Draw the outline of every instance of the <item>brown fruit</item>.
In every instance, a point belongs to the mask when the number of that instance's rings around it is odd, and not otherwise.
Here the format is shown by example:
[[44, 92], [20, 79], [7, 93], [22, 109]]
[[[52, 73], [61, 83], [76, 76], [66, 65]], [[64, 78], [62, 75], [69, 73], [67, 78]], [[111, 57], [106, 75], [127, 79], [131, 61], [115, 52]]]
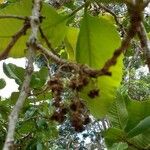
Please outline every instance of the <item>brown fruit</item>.
[[90, 91], [89, 91], [88, 95], [90, 98], [94, 98], [98, 96], [99, 96], [99, 89], [94, 89]]
[[84, 125], [86, 125], [91, 122], [91, 118], [90, 120], [89, 116], [87, 116], [84, 121]]
[[76, 111], [77, 109], [77, 105], [74, 103], [73, 102], [70, 106], [70, 108], [72, 111]]

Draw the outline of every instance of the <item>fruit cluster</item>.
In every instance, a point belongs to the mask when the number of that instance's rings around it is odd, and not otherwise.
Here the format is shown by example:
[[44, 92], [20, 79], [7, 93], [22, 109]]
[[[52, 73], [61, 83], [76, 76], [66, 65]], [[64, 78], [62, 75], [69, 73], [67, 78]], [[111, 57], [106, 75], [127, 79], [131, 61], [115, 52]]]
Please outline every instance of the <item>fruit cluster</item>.
[[[67, 80], [67, 85], [66, 83], [63, 76], [59, 74], [56, 75], [48, 81], [48, 85], [53, 95], [52, 105], [55, 107], [55, 111], [53, 113], [51, 117], [51, 119], [60, 123], [64, 122], [66, 118], [69, 118], [72, 126], [74, 127], [75, 131], [80, 132], [84, 130], [85, 126], [86, 125], [91, 122], [90, 121], [89, 112], [85, 105], [83, 100], [79, 97], [79, 93], [83, 88], [84, 87], [88, 85], [90, 81], [88, 76], [82, 72], [81, 71], [77, 73], [76, 73], [71, 76], [69, 80]], [[69, 99], [71, 100], [66, 104], [63, 99], [63, 96], [62, 96], [65, 91], [65, 87], [68, 91], [69, 88], [71, 92], [74, 93]], [[99, 96], [99, 89], [95, 88], [97, 89], [92, 89], [87, 95], [91, 98], [96, 98], [94, 97]]]
[[[90, 122], [90, 119], [89, 114], [85, 105], [83, 101], [77, 95], [71, 98], [70, 102], [66, 105], [63, 100], [62, 95], [64, 91], [64, 84], [62, 79], [61, 76], [57, 75], [59, 76], [56, 75], [47, 82], [48, 86], [52, 92], [53, 96], [52, 104], [55, 108], [55, 110], [52, 115], [51, 118], [51, 119], [60, 123], [64, 122], [67, 117], [69, 118], [72, 126], [74, 127], [75, 131], [77, 131], [79, 132], [84, 130], [84, 126]], [[80, 73], [80, 74], [74, 76], [69, 80], [68, 87], [66, 88], [70, 88], [73, 93], [75, 90], [75, 93], [79, 91], [85, 86], [87, 85], [89, 81], [87, 76], [84, 75]]]

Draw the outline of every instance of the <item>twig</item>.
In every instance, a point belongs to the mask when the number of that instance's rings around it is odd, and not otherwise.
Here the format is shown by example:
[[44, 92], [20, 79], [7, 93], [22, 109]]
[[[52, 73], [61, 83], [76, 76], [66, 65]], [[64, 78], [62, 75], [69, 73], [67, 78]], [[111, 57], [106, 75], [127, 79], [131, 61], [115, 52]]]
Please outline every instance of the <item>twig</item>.
[[138, 33], [138, 37], [139, 37], [141, 43], [141, 47], [143, 48], [144, 53], [147, 65], [148, 65], [148, 66], [150, 72], [150, 42], [148, 37], [147, 34], [146, 30], [142, 22], [140, 24], [140, 29]]
[[109, 13], [113, 16], [116, 23], [120, 28], [123, 33], [123, 34], [127, 34], [126, 33], [123, 26], [119, 21], [117, 15], [111, 10], [102, 4], [97, 3], [98, 6], [102, 9]]
[[29, 36], [28, 48], [29, 50], [27, 60], [28, 58], [28, 64], [26, 70], [26, 74], [25, 79], [23, 83], [21, 91], [18, 99], [9, 117], [9, 121], [7, 135], [3, 149], [4, 150], [9, 150], [13, 149], [14, 139], [15, 128], [18, 118], [19, 112], [21, 111], [21, 107], [22, 108], [26, 98], [27, 98], [29, 91], [29, 85], [30, 83], [33, 70], [34, 55], [35, 51], [35, 45], [34, 47], [37, 37], [37, 32], [39, 27], [40, 19], [39, 20], [40, 14], [41, 4], [41, 0], [34, 0], [34, 1], [30, 23], [32, 31], [30, 37]]
[[0, 53], [0, 60], [6, 59], [9, 53], [13, 47], [20, 38], [21, 36], [25, 35], [26, 31], [30, 28], [30, 25], [29, 20], [26, 20], [23, 26], [18, 32], [13, 35], [11, 40], [8, 44], [6, 48]]
[[114, 12], [102, 4], [97, 3], [99, 7], [109, 13], [114, 17], [116, 24], [118, 24], [120, 27], [121, 23], [120, 25], [118, 18]]
[[0, 15], [0, 19], [12, 19], [25, 20], [27, 19], [27, 17], [14, 15]]
[[117, 49], [115, 51], [113, 55], [110, 59], [107, 60], [102, 69], [103, 70], [104, 70], [108, 71], [111, 66], [115, 65], [119, 56], [128, 48], [130, 43], [132, 39], [136, 34], [139, 30], [139, 27], [142, 19], [141, 12], [142, 14], [141, 10], [139, 11], [140, 10], [136, 10], [136, 8], [137, 6], [133, 7], [132, 10], [130, 7], [129, 10], [128, 10], [131, 17], [130, 22], [131, 24], [129, 28], [126, 36], [122, 41], [121, 46]]
[[73, 11], [71, 12], [73, 13], [69, 14], [69, 17], [72, 17], [73, 16], [79, 11], [86, 6], [88, 6], [89, 5], [91, 0], [87, 0], [85, 3]]
[[115, 65], [119, 56], [128, 48], [130, 43], [132, 39], [135, 35], [137, 32], [139, 28], [140, 23], [142, 19], [140, 13], [138, 13], [134, 10], [131, 14], [131, 24], [129, 28], [125, 38], [123, 39], [120, 47], [114, 51], [114, 53], [112, 57], [106, 61], [102, 69], [98, 70], [93, 70], [89, 71], [88, 69], [90, 68], [86, 68], [86, 69], [90, 74], [91, 72], [91, 76], [96, 77], [104, 75], [110, 75], [109, 69], [110, 67]]
[[60, 65], [64, 65], [64, 63], [66, 67], [69, 66], [67, 67], [71, 67], [71, 68], [76, 70], [80, 68], [81, 70], [87, 74], [92, 77], [96, 77], [104, 75], [111, 75], [110, 72], [109, 72], [105, 70], [99, 70], [93, 69], [86, 65], [80, 65], [76, 63], [67, 61], [67, 60], [59, 58], [57, 55], [53, 54], [54, 53], [48, 50], [48, 49], [44, 47], [40, 44], [37, 44], [36, 46], [38, 50], [39, 50], [50, 58], [56, 63]]
[[58, 64], [63, 64], [67, 63], [67, 60], [62, 59], [60, 58], [51, 51], [44, 47], [40, 44], [36, 44], [37, 49], [39, 50], [49, 57], [55, 62]]

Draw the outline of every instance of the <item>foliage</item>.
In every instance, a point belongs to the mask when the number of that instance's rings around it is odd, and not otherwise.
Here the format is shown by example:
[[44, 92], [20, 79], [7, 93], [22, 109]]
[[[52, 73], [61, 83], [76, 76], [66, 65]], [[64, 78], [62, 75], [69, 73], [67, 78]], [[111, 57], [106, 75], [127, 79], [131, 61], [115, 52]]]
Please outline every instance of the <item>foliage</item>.
[[[30, 46], [34, 49], [35, 56], [34, 59], [34, 66], [38, 66], [38, 71], [33, 70], [28, 66], [24, 69], [14, 64], [10, 64], [3, 63], [3, 71], [7, 77], [14, 79], [19, 86], [17, 92], [13, 92], [9, 98], [5, 99], [0, 96], [0, 148], [2, 149], [7, 133], [8, 117], [15, 108], [23, 92], [28, 93], [24, 103], [15, 127], [16, 131], [14, 136], [15, 138], [13, 145], [13, 149], [36, 149], [40, 150], [45, 149], [90, 149], [104, 149], [106, 146], [108, 150], [123, 150], [127, 149], [132, 150], [150, 149], [150, 97], [149, 74], [136, 74], [138, 69], [145, 61], [149, 66], [149, 57], [145, 56], [144, 52], [147, 47], [143, 43], [143, 34], [140, 35], [138, 26], [141, 21], [139, 16], [141, 15], [144, 1], [140, 2], [132, 6], [132, 1], [112, 0], [95, 0], [84, 1], [80, 0], [46, 1], [42, 1], [41, 15], [39, 17], [37, 23], [34, 19], [34, 23], [39, 26], [39, 30], [36, 39], [30, 43], [31, 37], [33, 30], [31, 24], [33, 17], [31, 14], [33, 4], [32, 0], [10, 0], [6, 2], [0, 0], [0, 21], [0, 36], [0, 60], [4, 59], [8, 57], [18, 58], [23, 57], [27, 57], [31, 55], [28, 51]], [[23, 89], [25, 78], [31, 75], [28, 89]], [[149, 31], [148, 25], [149, 23], [147, 15], [143, 22], [148, 33]], [[0, 77], [0, 89], [4, 88], [6, 84], [4, 79]], [[138, 51], [139, 56], [133, 54], [135, 50]], [[84, 142], [90, 138], [91, 144]], [[128, 48], [127, 53], [122, 53]], [[138, 32], [138, 38], [134, 35]], [[129, 15], [126, 13], [127, 7]], [[127, 18], [131, 16], [131, 21]], [[120, 19], [117, 18], [121, 14]], [[142, 53], [139, 52], [144, 49]]]
[[127, 93], [122, 92], [122, 89], [120, 89], [120, 90], [118, 93], [117, 99], [115, 103], [113, 105], [108, 115], [109, 118], [112, 124], [112, 128], [108, 129], [105, 134], [106, 134], [106, 141], [108, 145], [112, 146], [113, 143], [117, 141], [124, 142], [126, 142], [130, 148], [130, 149], [134, 149], [134, 148], [138, 149], [139, 144], [138, 146], [135, 144], [140, 136], [140, 134], [143, 138], [147, 139], [144, 144], [145, 145], [141, 145], [139, 148], [144, 149], [148, 149], [149, 145], [149, 139], [146, 135], [145, 137], [145, 132], [149, 133], [149, 121], [148, 121], [150, 113], [149, 109], [150, 105], [149, 99], [148, 101], [139, 102], [139, 101], [132, 100], [128, 97]]

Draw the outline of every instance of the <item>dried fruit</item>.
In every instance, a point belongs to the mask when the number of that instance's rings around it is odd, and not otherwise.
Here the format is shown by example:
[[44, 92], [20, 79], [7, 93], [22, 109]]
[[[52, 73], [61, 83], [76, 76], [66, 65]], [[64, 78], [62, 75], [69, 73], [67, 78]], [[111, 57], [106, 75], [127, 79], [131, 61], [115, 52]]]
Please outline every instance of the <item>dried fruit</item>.
[[89, 80], [87, 76], [82, 74], [79, 74], [79, 76], [76, 76], [71, 79], [69, 87], [74, 90], [80, 91], [81, 89], [89, 83]]
[[61, 111], [55, 111], [51, 117], [51, 120], [57, 121], [57, 122], [61, 123], [65, 120], [66, 116], [64, 114], [63, 115]]
[[89, 91], [88, 95], [90, 98], [94, 98], [98, 96], [99, 96], [99, 89], [94, 89], [90, 91]]
[[91, 120], [89, 116], [87, 116], [84, 121], [84, 125], [86, 125], [91, 122]]
[[77, 109], [77, 105], [74, 103], [73, 102], [70, 106], [70, 108], [72, 111], [76, 111]]

